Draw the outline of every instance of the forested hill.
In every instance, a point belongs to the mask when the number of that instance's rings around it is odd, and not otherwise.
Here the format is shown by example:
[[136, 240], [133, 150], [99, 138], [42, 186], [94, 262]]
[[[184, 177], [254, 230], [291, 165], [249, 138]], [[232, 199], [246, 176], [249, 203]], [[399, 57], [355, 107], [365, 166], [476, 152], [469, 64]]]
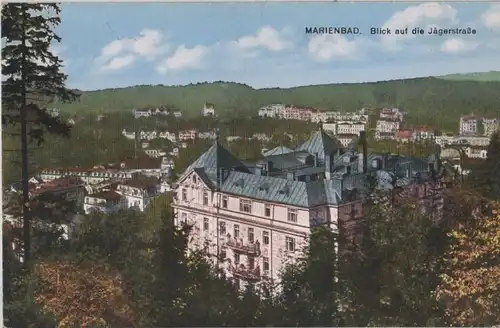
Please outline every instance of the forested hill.
[[491, 71], [487, 72], [479, 72], [473, 73], [457, 74], [453, 74], [441, 76], [438, 77], [440, 78], [450, 80], [456, 80], [454, 81], [460, 80], [488, 82], [495, 81], [500, 81], [500, 71]]
[[256, 113], [261, 105], [273, 103], [283, 103], [312, 106], [324, 111], [333, 110], [350, 111], [365, 107], [395, 106], [402, 109], [408, 113], [408, 119], [415, 124], [437, 124], [446, 128], [456, 127], [459, 115], [470, 113], [498, 116], [500, 109], [500, 82], [453, 81], [430, 77], [412, 79], [353, 84], [335, 84], [306, 86], [284, 89], [277, 88], [269, 89], [254, 89], [247, 85], [228, 82], [200, 83], [181, 86], [145, 85], [116, 89], [112, 89], [84, 92], [78, 103], [66, 105], [56, 104], [60, 109], [75, 113], [93, 111], [97, 112], [122, 111], [149, 106], [172, 105], [181, 109], [188, 115], [198, 115], [205, 102], [213, 103], [220, 115]]

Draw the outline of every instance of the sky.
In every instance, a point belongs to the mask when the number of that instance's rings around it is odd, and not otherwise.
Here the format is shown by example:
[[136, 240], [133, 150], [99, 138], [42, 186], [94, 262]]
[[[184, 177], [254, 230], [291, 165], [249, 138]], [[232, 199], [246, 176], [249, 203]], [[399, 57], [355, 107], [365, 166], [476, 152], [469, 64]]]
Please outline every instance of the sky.
[[[70, 87], [88, 90], [123, 87], [144, 84], [182, 85], [208, 81], [230, 81], [244, 83], [256, 88], [277, 87], [289, 87], [315, 84], [364, 82], [446, 74], [500, 70], [500, 4], [431, 2], [423, 3], [275, 3], [66, 3], [62, 5], [61, 23], [57, 31], [62, 38], [61, 43], [53, 45], [53, 50], [64, 61]], [[322, 34], [305, 34], [305, 27], [357, 27], [361, 33], [356, 35]], [[476, 34], [462, 35], [428, 35], [427, 30], [432, 27], [448, 29], [469, 27], [476, 30]], [[392, 35], [370, 35], [370, 28], [390, 28]], [[412, 35], [411, 30], [417, 27], [425, 29], [424, 35]], [[409, 35], [394, 35], [395, 30], [407, 28]]]

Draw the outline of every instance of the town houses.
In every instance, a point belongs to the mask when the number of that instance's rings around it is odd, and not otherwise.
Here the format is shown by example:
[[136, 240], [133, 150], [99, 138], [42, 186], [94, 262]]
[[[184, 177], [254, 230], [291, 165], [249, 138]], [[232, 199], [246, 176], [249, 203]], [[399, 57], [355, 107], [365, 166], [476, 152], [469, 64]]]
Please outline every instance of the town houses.
[[133, 112], [134, 116], [136, 119], [141, 118], [147, 118], [152, 116], [161, 115], [167, 116], [168, 115], [172, 115], [177, 118], [182, 117], [182, 112], [174, 107], [172, 106], [161, 106], [159, 107], [152, 108], [138, 109], [134, 109]]
[[442, 200], [436, 190], [441, 189], [440, 178], [443, 171], [437, 155], [426, 158], [410, 158], [400, 155], [368, 154], [366, 136], [362, 134], [363, 152], [345, 149], [338, 140], [330, 136], [321, 129], [312, 134], [310, 139], [293, 150], [285, 147], [279, 147], [266, 152], [263, 159], [250, 164], [235, 157], [217, 139], [212, 146], [187, 168], [177, 181], [174, 197], [175, 218], [178, 225], [189, 224], [194, 228], [190, 248], [203, 248], [215, 258], [220, 259], [228, 277], [241, 286], [272, 280], [277, 281], [281, 270], [285, 264], [295, 260], [306, 243], [312, 227], [327, 225], [336, 231], [363, 217], [362, 197], [367, 191], [366, 177], [374, 177], [378, 187], [387, 190], [397, 187], [406, 188], [419, 198], [438, 203]]
[[120, 180], [112, 180], [111, 183], [103, 184], [97, 188], [90, 189], [85, 197], [84, 206], [84, 213], [88, 214], [95, 211], [103, 213], [111, 213], [130, 208], [135, 208], [143, 212], [154, 197], [160, 193], [160, 182], [158, 178], [145, 176], [141, 174], [133, 174], [130, 179]]
[[192, 129], [188, 130], [180, 131], [178, 135], [178, 139], [182, 141], [185, 140], [194, 140], [197, 136], [198, 131], [195, 129]]
[[158, 178], [164, 178], [169, 176], [170, 170], [162, 165], [162, 159], [158, 158], [141, 157], [137, 159], [126, 159], [119, 163], [115, 164], [99, 165], [89, 168], [65, 168], [57, 169], [53, 168], [49, 169], [45, 169], [40, 172], [40, 178], [44, 181], [49, 181], [66, 176], [72, 176], [80, 178], [85, 184], [96, 184], [111, 179], [131, 179], [134, 173], [139, 173]]

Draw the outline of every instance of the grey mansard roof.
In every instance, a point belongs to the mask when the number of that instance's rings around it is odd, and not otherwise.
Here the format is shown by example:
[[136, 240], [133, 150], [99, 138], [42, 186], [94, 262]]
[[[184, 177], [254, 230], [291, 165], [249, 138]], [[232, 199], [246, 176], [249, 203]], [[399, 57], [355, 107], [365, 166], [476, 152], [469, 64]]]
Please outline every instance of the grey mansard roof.
[[336, 139], [330, 136], [321, 129], [321, 130], [314, 132], [310, 139], [296, 149], [298, 151], [302, 150], [314, 155], [317, 153], [320, 160], [323, 161], [326, 154], [335, 154], [338, 150], [342, 150], [342, 146], [340, 142]]
[[[346, 201], [347, 191], [355, 189], [362, 193], [366, 186], [366, 175], [362, 173], [362, 154], [354, 151], [347, 151], [338, 156], [338, 145], [329, 136], [325, 136], [323, 131], [319, 131], [297, 151], [267, 156], [264, 161], [270, 161], [285, 168], [302, 165], [298, 169], [290, 171], [298, 175], [316, 174], [326, 171], [323, 166], [310, 166], [304, 165], [306, 158], [316, 153], [330, 154], [334, 156], [332, 178], [312, 181], [300, 181], [289, 179], [284, 176], [277, 176], [261, 175], [259, 170], [252, 171], [218, 142], [215, 142], [213, 146], [192, 163], [184, 173], [183, 177], [194, 171], [208, 187], [214, 189], [217, 185], [217, 168], [221, 169], [219, 187], [221, 192], [266, 202], [272, 202], [307, 208], [323, 205], [339, 205]], [[368, 168], [377, 179], [379, 188], [386, 189], [392, 189], [390, 182], [395, 176], [398, 186], [406, 185], [414, 182], [417, 175], [420, 182], [430, 178], [427, 160], [394, 155], [368, 154]], [[372, 164], [384, 160], [384, 169], [374, 168]], [[350, 174], [347, 173], [347, 167], [350, 167]]]
[[264, 153], [263, 155], [266, 157], [274, 155], [279, 155], [288, 153], [293, 152], [293, 150], [283, 146], [279, 146], [279, 147], [274, 148]]

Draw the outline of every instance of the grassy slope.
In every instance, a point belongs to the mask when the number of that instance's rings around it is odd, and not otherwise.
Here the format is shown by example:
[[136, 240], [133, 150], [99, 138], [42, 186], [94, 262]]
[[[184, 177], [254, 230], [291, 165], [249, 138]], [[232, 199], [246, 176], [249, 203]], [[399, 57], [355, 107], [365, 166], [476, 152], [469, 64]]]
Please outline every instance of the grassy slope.
[[404, 109], [415, 124], [429, 124], [438, 122], [443, 125], [454, 126], [459, 116], [473, 111], [479, 114], [493, 115], [498, 112], [500, 101], [500, 82], [451, 81], [439, 78], [421, 78], [413, 79], [355, 84], [336, 84], [307, 86], [285, 89], [255, 89], [243, 84], [221, 82], [192, 84], [185, 86], [155, 86], [149, 85], [85, 92], [78, 103], [67, 105], [63, 104], [55, 105], [71, 113], [122, 111], [140, 107], [171, 104], [179, 108], [189, 115], [198, 115], [205, 102], [214, 103], [219, 114], [251, 113], [255, 114], [260, 105], [272, 103], [287, 103], [312, 106], [322, 110], [335, 110], [350, 111], [365, 107], [395, 106]]

